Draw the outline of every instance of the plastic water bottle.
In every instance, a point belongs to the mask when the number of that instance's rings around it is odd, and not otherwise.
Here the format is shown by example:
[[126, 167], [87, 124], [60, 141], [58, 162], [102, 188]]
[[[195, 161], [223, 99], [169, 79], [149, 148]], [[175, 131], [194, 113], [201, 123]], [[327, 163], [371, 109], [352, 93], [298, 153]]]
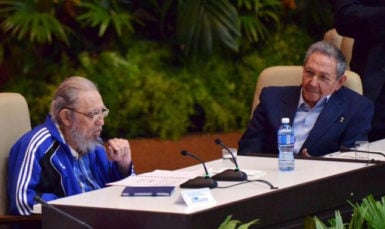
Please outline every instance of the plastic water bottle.
[[294, 156], [293, 152], [294, 144], [294, 133], [292, 128], [290, 124], [290, 119], [286, 117], [285, 117], [281, 119], [281, 123], [282, 123], [278, 131], [278, 142], [279, 156], [278, 160], [279, 168], [280, 171], [290, 171], [294, 170]]

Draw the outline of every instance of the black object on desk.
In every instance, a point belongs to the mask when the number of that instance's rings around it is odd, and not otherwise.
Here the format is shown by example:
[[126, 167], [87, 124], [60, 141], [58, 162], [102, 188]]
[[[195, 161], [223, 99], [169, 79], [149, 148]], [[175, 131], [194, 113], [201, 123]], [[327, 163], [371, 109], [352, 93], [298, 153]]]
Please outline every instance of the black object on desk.
[[219, 139], [215, 139], [215, 143], [218, 145], [219, 145], [224, 149], [231, 155], [232, 159], [232, 161], [235, 165], [235, 169], [228, 169], [222, 172], [217, 174], [212, 177], [214, 180], [221, 181], [243, 181], [247, 180], [247, 174], [244, 172], [239, 170], [239, 167], [236, 159], [234, 155], [230, 149]]
[[121, 196], [170, 196], [174, 190], [176, 188], [173, 186], [129, 186], [125, 187], [121, 194]]
[[216, 188], [217, 186], [217, 181], [211, 178], [210, 177], [206, 166], [203, 160], [191, 153], [185, 150], [182, 150], [181, 153], [184, 156], [188, 156], [193, 158], [201, 162], [205, 171], [205, 176], [199, 176], [193, 179], [191, 179], [185, 182], [180, 185], [181, 188], [205, 188], [203, 187]]

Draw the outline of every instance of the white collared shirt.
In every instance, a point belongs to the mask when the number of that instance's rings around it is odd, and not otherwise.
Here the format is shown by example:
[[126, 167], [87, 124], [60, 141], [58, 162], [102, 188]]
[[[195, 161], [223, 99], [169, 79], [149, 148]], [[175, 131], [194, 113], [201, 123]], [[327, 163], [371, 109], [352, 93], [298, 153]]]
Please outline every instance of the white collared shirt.
[[293, 124], [294, 136], [295, 134], [294, 154], [298, 154], [303, 144], [308, 136], [310, 131], [313, 127], [319, 115], [322, 111], [325, 106], [326, 106], [327, 102], [331, 95], [324, 97], [318, 101], [316, 105], [312, 109], [304, 100], [302, 94], [302, 89], [301, 91], [298, 105]]

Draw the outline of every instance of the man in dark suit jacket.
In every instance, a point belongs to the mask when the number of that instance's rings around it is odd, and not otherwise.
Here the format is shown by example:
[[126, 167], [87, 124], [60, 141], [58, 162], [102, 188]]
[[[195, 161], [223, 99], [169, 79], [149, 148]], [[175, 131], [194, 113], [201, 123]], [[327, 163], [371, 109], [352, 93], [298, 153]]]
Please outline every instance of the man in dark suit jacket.
[[351, 69], [359, 74], [362, 78], [364, 95], [370, 99], [375, 103], [375, 110], [374, 117], [372, 121], [372, 129], [369, 135], [369, 140], [372, 141], [385, 138], [385, 19], [385, 0], [330, 0], [333, 4], [335, 12], [335, 26], [339, 34], [354, 38], [354, 44], [352, 52], [352, 59], [350, 65]]
[[269, 87], [263, 89], [260, 96], [260, 102], [256, 108], [245, 132], [239, 142], [238, 154], [259, 153], [278, 153], [277, 133], [282, 117], [289, 117], [294, 130], [296, 140], [295, 147], [295, 153], [307, 156], [320, 156], [338, 151], [341, 146], [353, 147], [355, 141], [366, 140], [374, 110], [374, 105], [370, 100], [347, 88], [342, 86], [346, 79], [345, 73], [346, 63], [343, 55], [335, 46], [323, 41], [314, 44], [309, 48], [305, 56], [302, 82], [301, 86]]

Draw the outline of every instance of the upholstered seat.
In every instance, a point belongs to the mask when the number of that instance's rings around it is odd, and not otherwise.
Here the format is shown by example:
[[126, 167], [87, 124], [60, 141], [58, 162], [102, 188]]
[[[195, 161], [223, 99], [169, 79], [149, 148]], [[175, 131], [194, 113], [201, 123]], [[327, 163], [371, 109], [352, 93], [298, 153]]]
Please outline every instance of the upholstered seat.
[[11, 224], [25, 222], [29, 222], [33, 221], [35, 223], [40, 221], [40, 216], [15, 216], [9, 215], [8, 208], [9, 210], [9, 205], [7, 193], [7, 164], [10, 150], [12, 146], [23, 134], [31, 129], [30, 115], [27, 103], [24, 97], [17, 93], [5, 93], [0, 93], [0, 228], [9, 228]]
[[344, 55], [345, 56], [348, 69], [349, 71], [350, 69], [350, 63], [352, 55], [352, 51], [354, 43], [354, 39], [346, 36], [339, 35], [335, 28], [333, 28], [329, 30], [324, 34], [324, 40], [325, 40], [333, 44], [338, 48], [339, 48]]

